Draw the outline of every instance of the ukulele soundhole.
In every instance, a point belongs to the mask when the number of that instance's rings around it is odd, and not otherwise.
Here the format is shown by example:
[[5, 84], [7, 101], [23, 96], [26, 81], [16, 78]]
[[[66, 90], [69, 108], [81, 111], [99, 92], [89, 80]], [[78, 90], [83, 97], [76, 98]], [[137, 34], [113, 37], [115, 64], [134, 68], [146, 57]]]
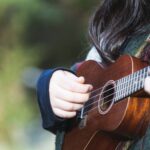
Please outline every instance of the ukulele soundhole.
[[100, 114], [104, 114], [103, 115], [109, 112], [109, 111], [112, 107], [114, 103], [115, 89], [115, 82], [112, 80], [111, 80], [107, 82], [103, 88], [100, 94], [99, 100], [98, 102], [98, 106]]

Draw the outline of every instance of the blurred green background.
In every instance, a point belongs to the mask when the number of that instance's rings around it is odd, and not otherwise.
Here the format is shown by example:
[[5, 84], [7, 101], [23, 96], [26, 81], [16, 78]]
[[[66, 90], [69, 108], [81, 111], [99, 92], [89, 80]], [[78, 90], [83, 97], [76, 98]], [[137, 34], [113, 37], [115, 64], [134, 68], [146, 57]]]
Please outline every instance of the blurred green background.
[[38, 77], [42, 69], [52, 68], [59, 66], [63, 66], [67, 67], [71, 66], [74, 62], [79, 61], [84, 58], [89, 49], [88, 36], [88, 26], [89, 18], [100, 1], [96, 0], [0, 0], [0, 150], [54, 150], [54, 136], [48, 132], [43, 130], [41, 126], [41, 120], [36, 98], [36, 89], [35, 85]]

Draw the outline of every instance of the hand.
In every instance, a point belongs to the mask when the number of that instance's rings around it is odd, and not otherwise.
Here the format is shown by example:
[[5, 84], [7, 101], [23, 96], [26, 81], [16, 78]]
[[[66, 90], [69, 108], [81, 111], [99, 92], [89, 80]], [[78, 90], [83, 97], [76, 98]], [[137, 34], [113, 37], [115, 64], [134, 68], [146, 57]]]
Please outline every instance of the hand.
[[56, 116], [63, 118], [71, 118], [75, 116], [76, 115], [76, 111], [82, 108], [85, 102], [89, 99], [90, 93], [89, 93], [92, 89], [93, 88], [92, 85], [88, 84], [84, 84], [85, 80], [84, 77], [78, 77], [71, 73], [66, 71], [59, 70], [55, 72], [54, 72], [50, 81], [49, 89], [50, 101], [52, 108], [53, 111]]

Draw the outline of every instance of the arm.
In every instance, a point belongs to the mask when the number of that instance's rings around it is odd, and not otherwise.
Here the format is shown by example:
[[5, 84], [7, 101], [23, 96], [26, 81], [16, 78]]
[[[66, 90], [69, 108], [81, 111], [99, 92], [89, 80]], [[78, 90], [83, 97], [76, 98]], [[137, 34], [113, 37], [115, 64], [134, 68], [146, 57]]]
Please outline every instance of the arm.
[[[55, 71], [61, 69], [61, 70], [65, 70], [67, 69], [58, 68], [53, 70], [48, 70], [44, 71], [39, 79], [38, 83], [37, 88], [38, 101], [40, 109], [43, 122], [43, 128], [44, 128], [54, 133], [55, 133], [58, 127], [63, 123], [65, 119], [60, 118], [55, 115], [52, 109], [51, 103], [50, 102], [49, 87], [50, 83], [49, 85], [52, 76]], [[89, 60], [91, 55], [91, 59], [95, 59], [93, 58], [95, 55], [95, 50], [91, 50], [88, 55], [87, 58]], [[82, 63], [77, 63], [70, 68], [75, 71], [78, 69], [78, 68]], [[69, 71], [71, 70], [66, 70]]]

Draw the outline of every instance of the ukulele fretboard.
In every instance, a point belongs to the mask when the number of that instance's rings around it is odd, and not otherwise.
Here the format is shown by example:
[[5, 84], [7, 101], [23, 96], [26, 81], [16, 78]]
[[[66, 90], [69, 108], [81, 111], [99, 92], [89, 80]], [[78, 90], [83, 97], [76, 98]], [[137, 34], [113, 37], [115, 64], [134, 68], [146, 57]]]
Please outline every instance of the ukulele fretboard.
[[136, 73], [131, 74], [120, 79], [115, 82], [116, 83], [115, 92], [115, 98], [114, 96], [115, 102], [117, 102], [122, 99], [131, 95], [136, 92], [140, 90], [144, 87], [144, 80], [148, 75], [149, 66], [147, 67], [145, 67], [145, 68], [135, 72]]

